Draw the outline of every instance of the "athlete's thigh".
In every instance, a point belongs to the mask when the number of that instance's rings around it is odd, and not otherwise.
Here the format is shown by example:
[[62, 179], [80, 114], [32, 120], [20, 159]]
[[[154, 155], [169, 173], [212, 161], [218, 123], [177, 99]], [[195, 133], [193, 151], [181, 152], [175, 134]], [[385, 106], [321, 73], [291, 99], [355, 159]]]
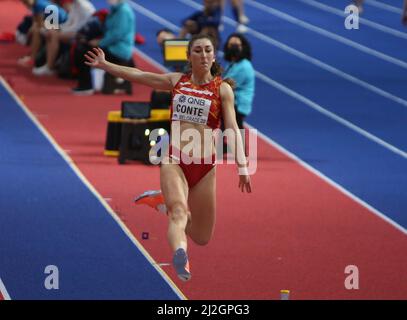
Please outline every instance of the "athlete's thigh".
[[173, 205], [183, 203], [181, 204], [187, 205], [188, 193], [188, 188], [186, 179], [182, 170], [179, 165], [175, 164], [162, 164], [160, 170], [160, 180], [161, 188], [165, 201], [167, 208], [171, 209]]
[[199, 233], [204, 237], [210, 237], [212, 234], [216, 219], [216, 166], [211, 171], [206, 174], [194, 187], [189, 190], [188, 200], [189, 206], [191, 212], [192, 226], [191, 232], [195, 233]]

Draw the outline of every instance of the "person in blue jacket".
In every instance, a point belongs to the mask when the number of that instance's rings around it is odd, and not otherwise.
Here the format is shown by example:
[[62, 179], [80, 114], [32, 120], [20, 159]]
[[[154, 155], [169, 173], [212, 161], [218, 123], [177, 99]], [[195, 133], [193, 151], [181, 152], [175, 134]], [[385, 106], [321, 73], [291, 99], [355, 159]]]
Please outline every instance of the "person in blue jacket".
[[225, 67], [224, 78], [232, 78], [235, 82], [235, 100], [236, 118], [239, 128], [243, 130], [243, 121], [252, 111], [252, 106], [255, 90], [255, 73], [251, 62], [252, 56], [251, 46], [247, 39], [242, 34], [236, 33], [232, 33], [228, 38], [224, 46], [224, 59], [228, 62]]
[[100, 39], [92, 39], [85, 46], [81, 46], [75, 54], [76, 65], [79, 71], [78, 80], [78, 86], [72, 90], [75, 95], [86, 95], [93, 94], [92, 82], [90, 68], [84, 63], [85, 59], [84, 55], [91, 47], [99, 47], [103, 49], [108, 60], [119, 65], [129, 66], [133, 66], [132, 57], [135, 33], [135, 16], [133, 11], [130, 7], [126, 0], [106, 0], [111, 5], [110, 12], [106, 19], [104, 29], [104, 36]]

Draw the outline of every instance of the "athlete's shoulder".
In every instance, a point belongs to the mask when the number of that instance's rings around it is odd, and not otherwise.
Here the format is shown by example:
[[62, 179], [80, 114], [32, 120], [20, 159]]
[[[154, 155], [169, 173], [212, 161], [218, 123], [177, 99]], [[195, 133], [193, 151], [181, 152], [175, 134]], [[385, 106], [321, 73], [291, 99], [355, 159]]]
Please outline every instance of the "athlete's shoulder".
[[170, 77], [173, 87], [176, 87], [180, 82], [185, 81], [188, 79], [187, 74], [176, 72], [172, 73], [168, 73], [169, 78]]
[[232, 87], [228, 82], [222, 81], [221, 85], [220, 86], [220, 95], [222, 99], [226, 98], [227, 99], [231, 99], [234, 95]]
[[229, 92], [233, 93], [233, 89], [231, 84], [229, 82], [229, 78], [225, 79], [222, 79], [222, 81], [220, 85], [220, 90], [222, 91]]

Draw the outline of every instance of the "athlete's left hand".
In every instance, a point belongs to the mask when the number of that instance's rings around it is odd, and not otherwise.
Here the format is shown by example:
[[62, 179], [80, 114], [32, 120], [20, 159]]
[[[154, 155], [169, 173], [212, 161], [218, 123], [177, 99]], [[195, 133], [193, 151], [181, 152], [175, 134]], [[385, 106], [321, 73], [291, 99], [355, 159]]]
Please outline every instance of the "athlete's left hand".
[[245, 189], [247, 193], [251, 193], [251, 185], [250, 176], [248, 175], [239, 175], [239, 187], [243, 193]]

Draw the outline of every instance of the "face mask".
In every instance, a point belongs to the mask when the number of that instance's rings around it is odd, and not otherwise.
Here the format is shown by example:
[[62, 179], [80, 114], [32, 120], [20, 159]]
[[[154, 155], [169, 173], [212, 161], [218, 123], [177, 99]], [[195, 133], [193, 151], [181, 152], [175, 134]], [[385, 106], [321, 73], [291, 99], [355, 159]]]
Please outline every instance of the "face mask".
[[239, 60], [240, 57], [242, 52], [239, 46], [234, 44], [230, 46], [229, 45], [225, 53], [225, 59], [226, 61]]

